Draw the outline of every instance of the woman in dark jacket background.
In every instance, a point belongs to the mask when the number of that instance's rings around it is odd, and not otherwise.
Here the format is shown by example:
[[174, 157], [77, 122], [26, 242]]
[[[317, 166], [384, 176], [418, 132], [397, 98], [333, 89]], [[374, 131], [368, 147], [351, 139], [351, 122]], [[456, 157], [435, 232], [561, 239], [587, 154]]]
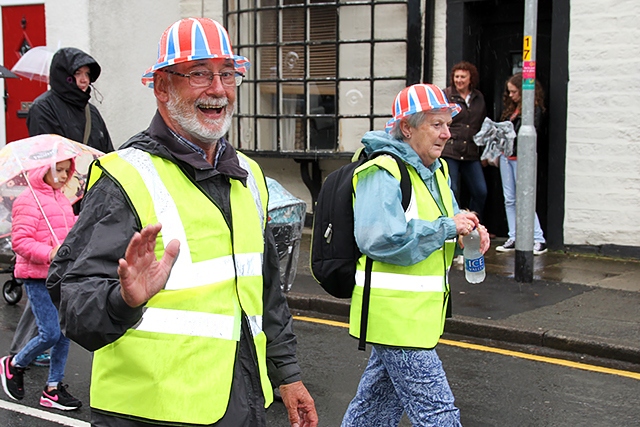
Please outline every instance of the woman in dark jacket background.
[[476, 88], [479, 82], [479, 75], [476, 67], [467, 61], [463, 61], [451, 67], [450, 86], [446, 88], [445, 92], [450, 102], [458, 104], [461, 108], [461, 112], [454, 117], [450, 128], [451, 138], [447, 143], [442, 153], [448, 164], [452, 188], [458, 201], [462, 203], [459, 194], [459, 184], [461, 176], [468, 188], [470, 197], [468, 208], [482, 218], [484, 208], [487, 196], [487, 188], [481, 164], [479, 147], [474, 143], [473, 136], [479, 131], [486, 116], [486, 107], [484, 98], [481, 92]]
[[97, 108], [89, 102], [91, 95], [91, 84], [95, 82], [101, 73], [101, 67], [91, 56], [77, 48], [61, 48], [54, 55], [51, 62], [49, 79], [50, 89], [36, 99], [30, 108], [27, 120], [27, 125], [30, 136], [42, 134], [58, 134], [78, 142], [84, 143], [87, 108], [90, 116], [90, 132], [86, 144], [101, 151], [106, 153], [114, 150], [106, 125]]

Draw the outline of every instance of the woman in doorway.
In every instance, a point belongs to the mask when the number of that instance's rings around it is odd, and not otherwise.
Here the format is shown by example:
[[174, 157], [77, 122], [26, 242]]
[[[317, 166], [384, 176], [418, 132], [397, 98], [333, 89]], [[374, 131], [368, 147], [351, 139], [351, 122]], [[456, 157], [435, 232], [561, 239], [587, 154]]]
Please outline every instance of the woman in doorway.
[[[509, 252], [515, 250], [516, 232], [516, 191], [517, 169], [517, 137], [514, 142], [512, 155], [508, 157], [504, 155], [500, 156], [500, 168], [508, 227], [508, 240], [502, 245], [495, 249], [500, 252]], [[501, 119], [512, 121], [516, 135], [521, 127], [522, 95], [522, 73], [516, 73], [507, 80], [503, 97], [503, 110]], [[535, 86], [535, 95], [534, 126], [538, 133], [544, 110], [544, 93], [537, 80]], [[539, 255], [547, 252], [546, 242], [537, 214], [535, 214], [534, 231], [534, 240], [533, 255]]]
[[450, 86], [445, 89], [446, 95], [451, 102], [458, 104], [461, 108], [460, 113], [453, 117], [450, 128], [451, 136], [442, 153], [448, 164], [451, 180], [451, 187], [456, 195], [457, 200], [460, 201], [460, 178], [464, 180], [465, 184], [469, 190], [470, 199], [467, 207], [482, 219], [483, 212], [487, 195], [487, 188], [480, 159], [479, 147], [474, 143], [473, 136], [479, 131], [486, 116], [486, 107], [483, 94], [476, 88], [479, 82], [479, 76], [476, 66], [466, 61], [462, 61], [453, 66], [450, 77]]

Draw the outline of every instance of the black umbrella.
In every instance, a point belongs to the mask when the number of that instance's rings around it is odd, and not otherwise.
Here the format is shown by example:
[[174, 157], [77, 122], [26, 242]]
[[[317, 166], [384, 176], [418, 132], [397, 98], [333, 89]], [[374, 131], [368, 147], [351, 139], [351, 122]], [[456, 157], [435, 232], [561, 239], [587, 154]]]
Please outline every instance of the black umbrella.
[[18, 75], [15, 74], [5, 67], [1, 65], [0, 66], [0, 78], [18, 78]]

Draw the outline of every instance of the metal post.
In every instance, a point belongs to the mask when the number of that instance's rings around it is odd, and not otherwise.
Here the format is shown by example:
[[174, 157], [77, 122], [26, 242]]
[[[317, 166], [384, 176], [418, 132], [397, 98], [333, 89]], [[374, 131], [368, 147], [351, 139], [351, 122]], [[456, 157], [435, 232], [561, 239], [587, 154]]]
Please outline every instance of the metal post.
[[536, 144], [537, 136], [534, 124], [535, 98], [535, 68], [536, 48], [537, 0], [525, 0], [523, 52], [522, 108], [521, 115], [522, 123], [518, 133], [517, 142], [517, 153], [518, 157], [517, 168], [516, 197], [516, 244], [515, 267], [515, 281], [531, 283], [533, 279], [533, 243], [535, 208], [536, 168]]

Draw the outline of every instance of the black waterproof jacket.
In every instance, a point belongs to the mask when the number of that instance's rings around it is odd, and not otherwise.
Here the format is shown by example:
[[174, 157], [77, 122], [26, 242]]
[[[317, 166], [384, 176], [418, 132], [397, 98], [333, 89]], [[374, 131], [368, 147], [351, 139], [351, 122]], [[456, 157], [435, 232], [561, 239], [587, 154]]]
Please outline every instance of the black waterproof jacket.
[[91, 83], [95, 82], [100, 74], [101, 70], [100, 66], [91, 56], [76, 48], [62, 48], [56, 52], [52, 59], [49, 76], [51, 89], [36, 98], [29, 110], [27, 118], [27, 125], [30, 136], [42, 134], [57, 134], [78, 142], [83, 142], [86, 122], [85, 107], [89, 104], [91, 120], [91, 130], [87, 145], [106, 153], [114, 150], [111, 139], [104, 121], [97, 108], [89, 103], [91, 86], [84, 93], [75, 83], [74, 72], [83, 66], [88, 66], [90, 70], [90, 79]]
[[[61, 292], [60, 321], [65, 335], [91, 352], [118, 339], [141, 318], [143, 307], [131, 308], [122, 300], [117, 271], [118, 259], [124, 256], [125, 250], [132, 236], [140, 227], [125, 195], [105, 173], [85, 195], [78, 221], [65, 240], [50, 268], [47, 286], [54, 291], [59, 288]], [[170, 160], [180, 166], [221, 209], [230, 224], [230, 179], [246, 182], [247, 172], [239, 165], [235, 149], [228, 143], [215, 168], [199, 154], [179, 141], [166, 125], [160, 115], [156, 114], [149, 128], [131, 138], [123, 147], [135, 147]], [[292, 318], [280, 286], [279, 264], [275, 242], [268, 227], [265, 238], [263, 300], [264, 305], [263, 328], [267, 337], [267, 357], [268, 373], [274, 387], [301, 380], [296, 355], [296, 338], [292, 330]], [[230, 401], [225, 416], [214, 425], [218, 427], [252, 427], [265, 425], [266, 418], [254, 347], [248, 327], [246, 316], [243, 316], [241, 340], [239, 341]], [[106, 414], [93, 410], [92, 417], [96, 425], [124, 427], [146, 425], [140, 420], [131, 421], [121, 414]], [[180, 348], [166, 348], [180, 357]], [[154, 390], [150, 388], [148, 398], [153, 399]]]
[[[541, 128], [543, 116], [543, 112], [541, 108], [537, 104], [534, 108], [534, 127], [538, 135], [541, 132]], [[520, 112], [515, 118], [509, 119], [513, 124], [514, 130], [517, 135], [521, 127], [522, 121]], [[512, 155], [508, 158], [513, 159], [517, 158], [517, 136], [516, 138], [513, 143], [513, 150]], [[538, 143], [541, 139], [538, 137], [536, 140]]]
[[479, 131], [486, 116], [486, 107], [484, 98], [482, 94], [479, 90], [475, 89], [471, 90], [469, 106], [463, 97], [459, 94], [454, 86], [450, 86], [445, 89], [445, 93], [450, 102], [456, 103], [461, 107], [461, 111], [452, 119], [452, 123], [450, 127], [451, 137], [447, 142], [442, 153], [442, 157], [449, 158], [460, 161], [478, 161], [480, 158], [480, 152], [478, 147], [473, 140], [473, 136]]

